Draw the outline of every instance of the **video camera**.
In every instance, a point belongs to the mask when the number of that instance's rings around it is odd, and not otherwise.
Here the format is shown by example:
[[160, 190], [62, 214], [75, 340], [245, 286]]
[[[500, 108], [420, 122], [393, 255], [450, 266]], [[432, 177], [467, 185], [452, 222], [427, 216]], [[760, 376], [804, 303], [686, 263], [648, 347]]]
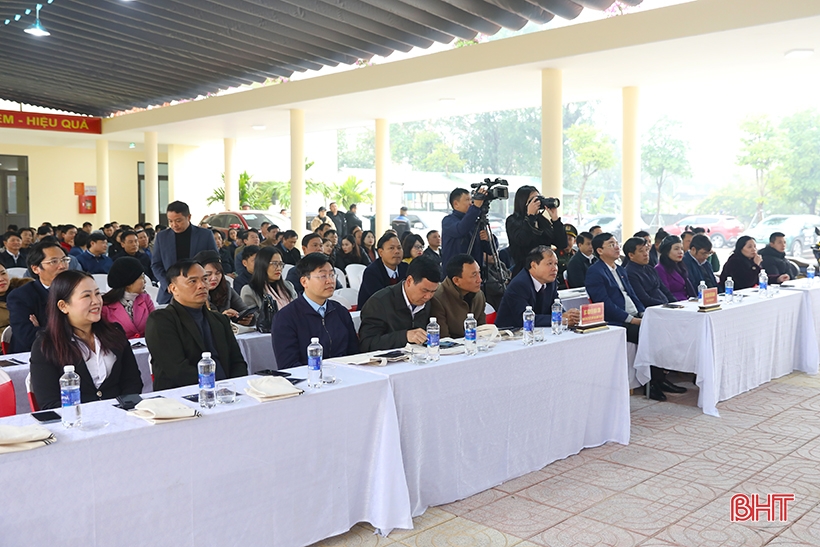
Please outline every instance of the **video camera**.
[[473, 193], [473, 197], [475, 197], [475, 192], [482, 186], [486, 187], [485, 193], [488, 197], [484, 198], [485, 203], [491, 201], [498, 199], [506, 200], [509, 199], [509, 192], [507, 180], [497, 178], [493, 181], [486, 177], [483, 182], [471, 184], [471, 188], [476, 189]]

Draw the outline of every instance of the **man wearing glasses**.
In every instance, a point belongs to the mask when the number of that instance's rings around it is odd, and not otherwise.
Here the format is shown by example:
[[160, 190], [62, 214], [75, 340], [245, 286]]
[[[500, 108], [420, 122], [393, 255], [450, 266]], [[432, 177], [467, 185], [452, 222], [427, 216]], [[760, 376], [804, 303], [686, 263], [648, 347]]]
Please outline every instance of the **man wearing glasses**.
[[430, 307], [426, 303], [433, 298], [441, 280], [441, 270], [435, 262], [423, 256], [413, 260], [408, 267], [406, 279], [394, 285], [379, 290], [368, 299], [361, 312], [360, 347], [362, 352], [391, 349], [403, 347], [408, 343], [415, 344], [423, 344], [427, 339], [426, 328], [431, 316]]
[[27, 258], [27, 263], [34, 280], [14, 290], [8, 295], [7, 304], [12, 332], [11, 349], [12, 353], [29, 352], [36, 336], [41, 328], [46, 327], [48, 290], [54, 279], [58, 274], [68, 269], [70, 260], [66, 255], [62, 247], [55, 241], [46, 240], [38, 243], [31, 248]]
[[323, 359], [358, 354], [358, 339], [350, 314], [342, 304], [328, 299], [333, 295], [336, 284], [336, 274], [328, 257], [323, 252], [312, 252], [301, 259], [294, 269], [298, 271], [299, 281], [304, 293], [275, 314], [271, 334], [271, 338], [277, 366], [281, 369], [307, 365], [307, 348], [312, 337], [317, 337], [323, 348]]

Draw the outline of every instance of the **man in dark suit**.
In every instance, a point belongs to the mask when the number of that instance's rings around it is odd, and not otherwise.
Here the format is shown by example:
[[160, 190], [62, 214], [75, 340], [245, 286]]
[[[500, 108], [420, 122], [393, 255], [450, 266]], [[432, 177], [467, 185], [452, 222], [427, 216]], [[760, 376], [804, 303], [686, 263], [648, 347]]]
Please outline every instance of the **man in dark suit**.
[[627, 273], [630, 282], [640, 302], [646, 307], [661, 305], [677, 300], [674, 296], [660, 279], [656, 269], [650, 264], [649, 251], [652, 244], [644, 238], [639, 236], [631, 238], [624, 243], [623, 251], [628, 260], [624, 268]]
[[[616, 239], [612, 234], [604, 232], [594, 237], [592, 241], [593, 249], [599, 260], [588, 269], [586, 280], [587, 294], [592, 302], [603, 302], [605, 320], [610, 324], [626, 328], [627, 341], [638, 344], [641, 318], [645, 309], [634, 290], [624, 269], [615, 262], [620, 256], [620, 247]], [[662, 369], [651, 366], [650, 398], [661, 401], [667, 400], [663, 391], [678, 392], [686, 390], [667, 382]]]
[[587, 271], [592, 264], [596, 261], [592, 248], [592, 242], [593, 236], [588, 232], [582, 232], [577, 235], [576, 242], [578, 250], [567, 263], [567, 286], [570, 288], [577, 288], [584, 287]]
[[713, 272], [709, 259], [712, 253], [712, 244], [710, 238], [703, 234], [697, 234], [693, 236], [689, 245], [689, 250], [684, 252], [683, 262], [687, 269], [689, 279], [694, 287], [697, 288], [702, 280], [705, 281], [707, 288], [712, 288], [717, 287], [717, 281]]
[[399, 283], [379, 290], [368, 299], [361, 313], [361, 325], [359, 330], [360, 348], [363, 352], [404, 347], [407, 343], [422, 344], [427, 340], [426, 327], [430, 319], [430, 307], [427, 303], [434, 295], [441, 280], [441, 269], [431, 260], [420, 256], [411, 262], [407, 271], [407, 277]]
[[156, 282], [157, 280], [151, 267], [151, 259], [143, 252], [139, 248], [139, 243], [137, 233], [131, 230], [127, 230], [121, 234], [120, 238], [122, 242], [122, 249], [113, 258], [115, 261], [123, 257], [131, 257], [137, 259], [143, 268], [144, 272], [152, 281]]
[[[511, 327], [521, 328], [523, 324], [523, 314], [527, 306], [531, 306], [536, 315], [535, 320], [535, 327], [551, 327], [551, 308], [558, 295], [556, 278], [558, 273], [558, 260], [554, 251], [549, 247], [543, 245], [535, 248], [525, 258], [524, 267], [509, 284], [504, 294], [497, 314], [496, 323], [500, 328]], [[580, 315], [578, 308], [564, 311], [570, 325], [577, 325]]]
[[334, 201], [329, 204], [329, 211], [326, 216], [332, 221], [339, 237], [341, 237], [347, 234], [347, 226], [346, 215], [338, 210], [338, 206]]
[[432, 259], [441, 267], [442, 266], [441, 243], [441, 234], [436, 230], [430, 230], [427, 234], [428, 247], [424, 250], [423, 255]]
[[4, 242], [4, 249], [0, 254], [0, 264], [6, 268], [23, 268], [27, 267], [27, 250], [22, 248], [22, 238], [19, 232], [9, 232], [5, 235]]
[[365, 268], [358, 296], [357, 309], [362, 310], [365, 303], [372, 295], [381, 289], [396, 284], [406, 277], [408, 265], [402, 261], [402, 248], [398, 238], [393, 232], [386, 232], [379, 240], [377, 244], [377, 252], [380, 257]]
[[[452, 213], [442, 218], [442, 264], [446, 266], [450, 259], [458, 254], [467, 253], [486, 195], [477, 190], [472, 199], [468, 190], [461, 188], [456, 188], [449, 194], [449, 201], [452, 207]], [[472, 249], [470, 253], [482, 269], [484, 264], [483, 253], [490, 253], [489, 237], [484, 229], [477, 236]]]
[[[306, 256], [312, 253], [318, 253], [322, 252], [322, 238], [319, 234], [311, 232], [306, 235], [302, 238], [302, 253]], [[301, 275], [297, 267], [293, 267], [289, 271], [286, 278], [294, 287], [297, 293], [301, 295], [304, 291], [301, 281]], [[335, 289], [343, 288], [339, 279], [335, 279]]]
[[288, 230], [283, 233], [282, 239], [278, 245], [279, 248], [282, 253], [284, 263], [295, 266], [301, 259], [301, 255], [299, 251], [296, 247], [296, 243], [298, 239], [298, 236], [296, 232], [292, 230]]
[[209, 352], [216, 363], [216, 381], [248, 375], [248, 369], [232, 330], [229, 319], [223, 314], [207, 309], [208, 287], [205, 269], [198, 263], [190, 259], [183, 259], [168, 268], [167, 277], [168, 288], [173, 297], [170, 304], [164, 309], [155, 310], [148, 318], [146, 326], [146, 342], [152, 357], [152, 365], [155, 391], [190, 385], [198, 383], [198, 363], [203, 352]]
[[345, 215], [347, 234], [342, 234], [344, 235], [353, 234], [354, 228], [358, 227], [360, 230], [362, 227], [362, 222], [359, 218], [356, 213], [357, 209], [357, 204], [354, 203], [349, 205], [348, 211]]
[[66, 256], [62, 247], [55, 240], [46, 240], [36, 244], [31, 248], [27, 258], [30, 271], [36, 279], [10, 292], [7, 299], [10, 325], [12, 329], [11, 352], [17, 353], [30, 351], [37, 334], [46, 325], [47, 315], [48, 288], [58, 274], [68, 269], [70, 259]]
[[180, 260], [189, 258], [204, 250], [217, 250], [213, 235], [209, 229], [193, 226], [190, 221], [191, 217], [188, 205], [180, 201], [174, 201], [168, 205], [166, 212], [170, 229], [157, 232], [155, 239], [151, 267], [156, 278], [160, 283], [160, 288], [157, 300], [159, 304], [166, 304], [171, 300], [171, 296], [168, 292], [167, 270]]

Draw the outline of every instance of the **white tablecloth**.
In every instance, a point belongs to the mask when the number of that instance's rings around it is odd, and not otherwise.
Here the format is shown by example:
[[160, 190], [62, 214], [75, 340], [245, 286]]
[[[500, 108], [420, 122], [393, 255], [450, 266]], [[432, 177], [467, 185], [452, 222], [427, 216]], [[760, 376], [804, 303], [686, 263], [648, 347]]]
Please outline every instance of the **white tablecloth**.
[[804, 303], [807, 305], [812, 316], [812, 320], [815, 332], [816, 333], [820, 351], [820, 278], [812, 282], [805, 278], [800, 279], [787, 282], [790, 287], [784, 287], [780, 290], [793, 290], [800, 291], [804, 296]]
[[640, 338], [635, 364], [637, 376], [642, 382], [648, 381], [650, 364], [670, 370], [697, 373], [697, 384], [700, 389], [698, 404], [707, 415], [719, 416], [716, 404], [796, 370], [816, 375], [820, 358], [812, 313], [801, 292], [782, 290], [771, 299], [761, 299], [756, 294], [748, 296], [740, 303], [722, 305], [723, 310], [707, 313], [698, 313], [696, 303], [683, 303], [685, 310], [654, 307], [647, 309], [641, 325]]
[[[383, 529], [413, 527], [401, 458], [395, 407], [387, 379], [352, 369], [336, 371], [342, 383], [290, 399], [260, 404], [245, 395], [234, 405], [203, 411], [204, 418], [154, 426], [114, 408], [109, 400], [82, 405], [84, 421], [105, 420], [111, 423], [106, 429], [89, 432], [66, 430], [59, 424], [46, 425], [58, 437], [55, 444], [32, 451], [0, 455], [0, 544], [11, 546], [81, 545], [86, 546], [225, 546], [230, 545], [303, 546], [346, 531], [361, 520]], [[35, 422], [29, 414], [0, 419], [2, 425], [23, 425]], [[167, 396], [194, 393], [194, 386], [162, 393]], [[294, 376], [305, 377], [305, 369], [293, 369]], [[246, 379], [235, 380], [241, 388]]]
[[427, 507], [453, 502], [540, 468], [554, 461], [609, 441], [628, 444], [630, 429], [625, 330], [611, 327], [608, 331], [583, 335], [567, 333], [559, 337], [548, 335], [548, 342], [526, 347], [519, 341], [501, 342], [492, 352], [470, 357], [463, 355], [444, 357], [437, 363], [422, 365], [399, 363], [376, 368], [358, 367], [389, 378], [393, 387], [399, 418], [402, 451], [414, 517], [422, 514]]

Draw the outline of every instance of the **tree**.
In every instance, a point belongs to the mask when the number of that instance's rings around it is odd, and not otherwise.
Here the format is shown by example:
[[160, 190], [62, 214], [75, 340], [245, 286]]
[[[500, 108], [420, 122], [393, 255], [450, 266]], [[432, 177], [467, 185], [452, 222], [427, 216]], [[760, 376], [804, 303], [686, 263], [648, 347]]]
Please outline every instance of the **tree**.
[[355, 148], [351, 149], [348, 146], [347, 134], [345, 130], [339, 130], [337, 133], [337, 154], [339, 167], [371, 169], [375, 168], [375, 131], [372, 129], [367, 129], [357, 136]]
[[678, 136], [681, 124], [666, 117], [663, 117], [654, 123], [650, 129], [642, 149], [641, 155], [643, 171], [653, 180], [657, 190], [657, 199], [656, 216], [652, 225], [662, 226], [661, 210], [663, 185], [673, 176], [684, 177], [690, 176], [690, 165], [687, 157], [688, 151], [688, 144]]
[[780, 181], [777, 177], [775, 171], [784, 159], [784, 150], [781, 136], [776, 127], [766, 115], [762, 116], [749, 117], [741, 123], [740, 128], [743, 133], [741, 140], [742, 145], [741, 152], [737, 158], [737, 165], [750, 167], [754, 170], [757, 194], [756, 198], [757, 208], [752, 224], [762, 220], [764, 213], [764, 205], [770, 193], [775, 192]]
[[782, 167], [784, 174], [788, 177], [789, 182], [785, 192], [787, 198], [805, 205], [810, 214], [816, 214], [818, 202], [820, 198], [820, 114], [815, 110], [807, 110], [793, 115], [784, 119], [781, 124], [784, 138], [787, 148]]
[[598, 171], [608, 169], [614, 166], [616, 161], [613, 145], [610, 138], [601, 132], [593, 125], [586, 123], [580, 123], [572, 126], [564, 132], [569, 147], [573, 173], [580, 178], [577, 201], [577, 222], [580, 226], [583, 221], [583, 204], [584, 192], [590, 178]]
[[373, 195], [368, 188], [362, 187], [363, 181], [351, 175], [341, 184], [336, 184], [330, 187], [330, 199], [342, 205], [348, 209], [352, 203], [373, 203]]
[[[277, 203], [284, 208], [290, 208], [291, 204], [291, 181], [267, 181], [259, 184], [262, 192], [269, 197], [270, 202], [266, 208], [272, 203]], [[305, 180], [306, 194], [322, 194], [327, 202], [330, 193], [330, 189], [326, 183], [317, 181], [308, 178]], [[314, 162], [306, 160], [305, 167], [305, 174], [314, 164]]]
[[447, 120], [449, 126], [458, 129], [463, 135], [461, 144], [457, 149], [466, 162], [466, 168], [468, 172], [508, 175], [539, 175], [541, 166], [541, 124], [540, 109], [533, 108], [490, 112], [454, 118]]
[[[271, 199], [262, 186], [252, 180], [252, 175], [247, 174], [247, 171], [243, 171], [239, 177], [239, 204], [248, 203], [252, 209], [265, 210], [271, 205]], [[212, 194], [207, 200], [208, 205], [219, 203], [225, 204], [224, 173], [222, 174], [223, 186], [214, 190]]]

